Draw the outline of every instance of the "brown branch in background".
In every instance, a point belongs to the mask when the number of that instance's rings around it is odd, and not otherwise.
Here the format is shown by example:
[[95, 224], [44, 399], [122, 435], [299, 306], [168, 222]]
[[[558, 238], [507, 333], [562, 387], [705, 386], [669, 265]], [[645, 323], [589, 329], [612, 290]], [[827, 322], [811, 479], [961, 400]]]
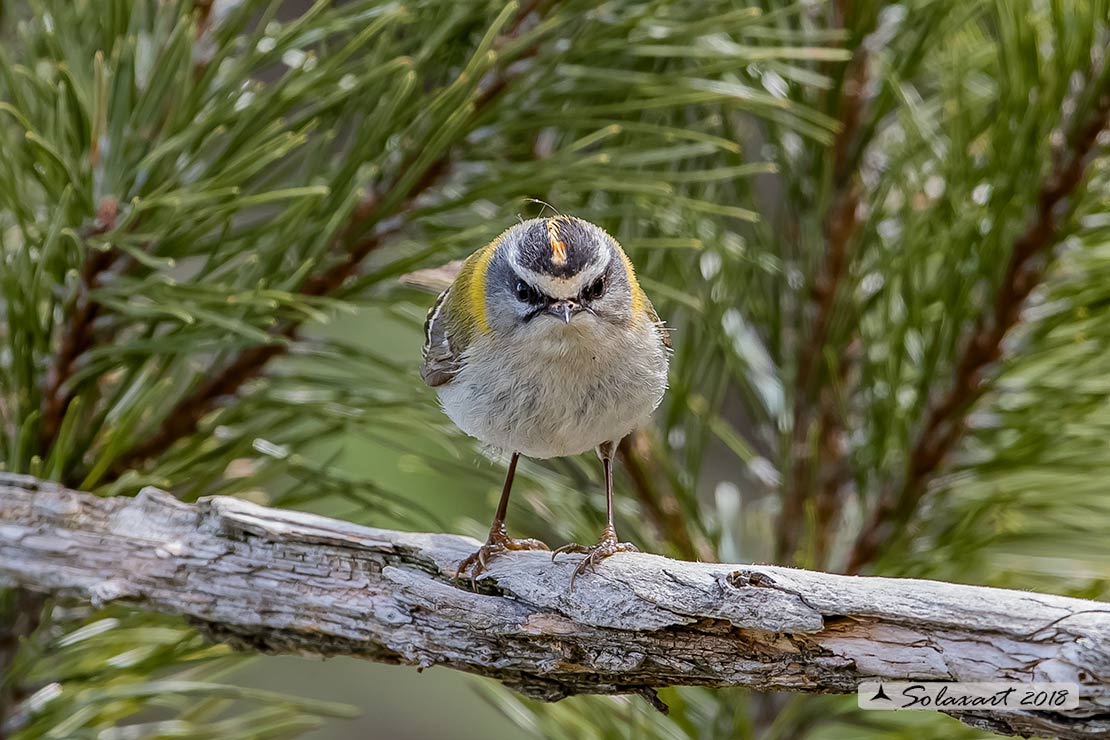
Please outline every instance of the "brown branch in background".
[[4, 602], [0, 607], [0, 740], [5, 740], [8, 736], [7, 724], [13, 707], [25, 698], [23, 688], [15, 683], [13, 669], [23, 642], [32, 636], [40, 622], [41, 612], [48, 599], [47, 595], [17, 587], [0, 596]]
[[[299, 323], [290, 322], [270, 332], [274, 343], [244, 349], [233, 362], [202, 384], [178, 404], [162, 423], [156, 433], [132, 448], [114, 464], [107, 480], [115, 479], [129, 468], [156, 457], [177, 441], [193, 433], [205, 415], [215, 408], [220, 399], [231, 395], [245, 384], [261, 375], [269, 361], [286, 352], [290, 343], [296, 340], [300, 327]], [[345, 251], [343, 259], [322, 273], [309, 277], [299, 291], [304, 296], [317, 297], [332, 294], [357, 273], [362, 261], [380, 246], [391, 231], [371, 234], [358, 239]], [[357, 230], [356, 222], [361, 223], [372, 217], [378, 198], [369, 195], [357, 208], [351, 222], [337, 242], [341, 243]], [[434, 164], [414, 189], [409, 205], [416, 195], [433, 186], [446, 170], [446, 160]]]
[[1100, 92], [1091, 118], [1079, 132], [1065, 156], [1039, 192], [1034, 219], [1025, 231], [1015, 240], [1005, 274], [989, 314], [980, 318], [957, 363], [951, 388], [932, 408], [910, 456], [906, 481], [902, 487], [885, 490], [872, 514], [861, 531], [850, 553], [846, 570], [850, 573], [858, 572], [876, 557], [884, 543], [911, 518], [932, 480], [965, 432], [967, 412], [988, 388], [984, 375], [989, 366], [1001, 357], [1004, 337], [1018, 324], [1026, 298], [1043, 279], [1052, 248], [1059, 240], [1060, 218], [1066, 210], [1068, 199], [1082, 182], [1100, 133], [1107, 128], [1110, 111], [1110, 88]]
[[[828, 340], [839, 290], [850, 261], [852, 243], [859, 225], [860, 187], [854, 178], [858, 134], [868, 69], [866, 52], [861, 45], [857, 51], [846, 74], [838, 107], [840, 128], [833, 144], [832, 203], [823, 225], [825, 248], [824, 260], [814, 281], [811, 299], [814, 316], [811, 333], [801, 346], [795, 388], [791, 457], [793, 461], [789, 485], [785, 493], [776, 542], [777, 562], [792, 560], [801, 533], [805, 502], [814, 483], [810, 437], [815, 406], [824, 407], [819, 419], [819, 448], [833, 453], [832, 441], [838, 439], [839, 414], [827, 413], [836, 406], [826, 402], [818, 403], [815, 397], [819, 395], [818, 370]], [[840, 455], [838, 445], [834, 455], [823, 455], [823, 462], [836, 463]], [[834, 509], [826, 503], [823, 511], [829, 515]], [[845, 376], [848, 368], [838, 368], [837, 372]]]
[[[272, 359], [287, 352], [290, 343], [297, 339], [300, 328], [299, 322], [290, 322], [270, 332], [274, 343], [244, 349], [234, 361], [202, 384], [178, 404], [162, 423], [156, 433], [132, 448], [114, 464], [107, 479], [114, 479], [130, 468], [161, 454], [175, 442], [193, 433], [205, 415], [214, 409], [221, 399], [233, 394], [246, 383], [260, 376]], [[345, 251], [343, 259], [325, 271], [309, 277], [299, 291], [303, 296], [317, 297], [333, 294], [357, 272], [362, 262], [374, 251], [380, 247], [392, 231], [383, 231], [357, 238]], [[357, 207], [352, 219], [336, 243], [347, 242], [357, 231], [358, 225], [373, 217], [378, 198], [371, 194]], [[443, 159], [433, 164], [413, 189], [413, 194], [402, 209], [410, 207], [416, 196], [434, 186], [447, 170], [447, 160]]]
[[[74, 397], [74, 389], [65, 387], [72, 375], [79, 358], [93, 346], [93, 325], [100, 311], [100, 305], [91, 299], [90, 293], [97, 288], [101, 277], [120, 256], [119, 250], [90, 248], [81, 267], [76, 295], [67, 313], [57, 351], [47, 372], [41, 408], [42, 421], [40, 425], [39, 446], [40, 455], [45, 457], [54, 441], [68, 408]], [[99, 204], [96, 219], [82, 234], [85, 239], [112, 231], [115, 227], [118, 214], [118, 201], [113, 197], [105, 197]]]
[[209, 25], [215, 0], [195, 0], [194, 5], [197, 14], [198, 32], [198, 36], [203, 35]]
[[671, 545], [683, 559], [711, 562], [715, 560], [711, 547], [699, 537], [697, 544], [690, 531], [678, 501], [671, 490], [661, 492], [655, 482], [659, 477], [655, 472], [649, 469], [651, 460], [650, 441], [641, 430], [624, 438], [618, 446], [618, 455], [632, 483], [632, 492], [645, 511], [662, 540]]
[[[233, 394], [246, 383], [260, 376], [272, 359], [286, 353], [290, 343], [296, 340], [300, 329], [299, 322], [290, 322], [270, 332], [273, 343], [245, 349], [227, 366], [204, 382], [176, 405], [154, 434], [132, 448], [115, 462], [106, 480], [116, 479], [125, 471], [161, 454], [175, 442], [195, 432], [204, 416], [214, 409], [221, 399]], [[357, 272], [364, 259], [380, 247], [391, 231], [367, 235], [357, 240], [345, 251], [343, 259], [325, 271], [309, 277], [299, 291], [302, 295], [316, 297], [332, 294]], [[370, 196], [354, 215], [362, 222], [372, 217], [378, 198]], [[425, 189], [431, 187], [437, 179], [424, 177], [421, 181], [425, 188], [414, 188], [413, 198]], [[446, 161], [435, 163], [430, 171], [446, 172]], [[344, 233], [351, 233], [356, 230], [354, 218]]]
[[836, 385], [828, 384], [821, 391], [819, 405], [820, 410], [818, 450], [820, 471], [818, 477], [814, 511], [816, 520], [813, 547], [815, 565], [825, 565], [834, 543], [835, 526], [843, 507], [844, 499], [843, 495], [844, 487], [851, 481], [852, 471], [846, 454], [847, 444], [843, 411], [840, 407], [840, 399], [846, 394], [837, 391], [854, 385], [853, 371], [857, 368], [862, 344], [857, 336], [839, 357], [835, 375]]
[[275, 333], [275, 343], [253, 347], [243, 351], [231, 364], [199, 386], [195, 391], [178, 403], [169, 415], [165, 418], [157, 431], [118, 459], [104, 480], [109, 481], [116, 479], [126, 470], [162, 453], [176, 441], [194, 432], [201, 419], [214, 407], [218, 400], [233, 393], [241, 386], [259, 375], [269, 360], [285, 351], [286, 345], [278, 342], [279, 338], [290, 342], [296, 331], [296, 325], [290, 325]]
[[[221, 399], [233, 394], [247, 382], [261, 376], [270, 360], [287, 353], [290, 343], [296, 338], [300, 328], [299, 322], [291, 322], [271, 331], [275, 342], [242, 351], [234, 361], [198, 387], [175, 406], [152, 435], [120, 456], [106, 477], [106, 481], [115, 480], [127, 470], [159, 456], [179, 440], [195, 432], [201, 420], [217, 406]], [[355, 209], [350, 220], [335, 242], [344, 249], [342, 259], [324, 271], [309, 277], [299, 290], [305, 296], [323, 296], [333, 294], [358, 272], [364, 260], [382, 245], [392, 231], [366, 231], [367, 224], [378, 223], [385, 214], [378, 214], [380, 199], [377, 194], [371, 194]], [[428, 167], [412, 187], [400, 208], [401, 213], [412, 210], [417, 199], [438, 184], [449, 171], [452, 163], [452, 152], [447, 152]], [[493, 76], [474, 104], [474, 117], [478, 116], [508, 88], [515, 74], [503, 71]], [[501, 43], [519, 34], [527, 18], [542, 4], [542, 0], [534, 0], [520, 11]], [[522, 57], [536, 53], [534, 49], [523, 52]]]

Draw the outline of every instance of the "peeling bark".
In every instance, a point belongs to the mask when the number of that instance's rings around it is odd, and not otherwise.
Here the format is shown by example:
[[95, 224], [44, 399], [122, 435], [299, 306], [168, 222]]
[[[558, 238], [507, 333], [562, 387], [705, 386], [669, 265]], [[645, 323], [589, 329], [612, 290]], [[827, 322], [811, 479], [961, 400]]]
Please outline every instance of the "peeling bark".
[[646, 554], [618, 554], [568, 588], [576, 557], [553, 563], [545, 553], [519, 551], [496, 558], [478, 583], [480, 594], [450, 579], [458, 563], [479, 544], [466, 537], [381, 530], [219, 496], [188, 505], [150, 488], [135, 498], [100, 498], [22, 476], [0, 475], [0, 583], [187, 617], [212, 638], [251, 652], [344, 655], [424, 667], [442, 665], [493, 678], [532, 697], [552, 701], [576, 694], [641, 693], [669, 685], [731, 686], [819, 693], [852, 693], [861, 680], [1059, 681], [1082, 684], [1080, 709], [1069, 713], [1007, 712], [954, 714], [959, 720], [1001, 733], [1079, 738], [1110, 735], [1110, 604], [1040, 594], [918, 580], [844, 576], [777, 567], [683, 562]]

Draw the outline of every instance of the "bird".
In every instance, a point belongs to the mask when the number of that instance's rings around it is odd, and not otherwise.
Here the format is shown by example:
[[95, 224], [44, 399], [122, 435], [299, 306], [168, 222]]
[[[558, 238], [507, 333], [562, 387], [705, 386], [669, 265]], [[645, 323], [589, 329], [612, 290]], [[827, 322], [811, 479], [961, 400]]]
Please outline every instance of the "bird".
[[571, 582], [612, 554], [637, 551], [635, 545], [617, 539], [613, 511], [613, 457], [621, 439], [646, 422], [665, 396], [671, 345], [668, 332], [637, 280], [633, 264], [617, 241], [601, 227], [578, 217], [561, 214], [521, 221], [469, 256], [462, 264], [453, 282], [438, 296], [426, 315], [421, 375], [426, 384], [435, 389], [442, 409], [458, 428], [490, 449], [510, 456], [502, 492], [485, 544], [458, 565], [456, 580], [469, 573], [472, 585], [494, 556], [511, 550], [550, 550], [541, 540], [509, 538], [505, 521], [518, 458], [545, 459], [571, 456], [594, 450], [602, 463], [606, 503], [606, 525], [596, 545], [567, 544], [552, 552], [552, 560], [565, 552], [585, 555], [571, 576]]

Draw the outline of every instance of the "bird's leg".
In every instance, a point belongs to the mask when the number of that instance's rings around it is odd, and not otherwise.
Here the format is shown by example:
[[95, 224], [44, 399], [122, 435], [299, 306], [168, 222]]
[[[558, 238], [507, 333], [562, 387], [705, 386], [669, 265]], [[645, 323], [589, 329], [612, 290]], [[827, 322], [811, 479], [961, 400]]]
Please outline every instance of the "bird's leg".
[[542, 550], [546, 551], [550, 549], [544, 542], [534, 539], [515, 539], [508, 537], [505, 524], [508, 503], [519, 455], [514, 452], [511, 458], [499, 503], [486, 543], [474, 553], [461, 562], [454, 577], [458, 579], [469, 570], [473, 588], [477, 576], [486, 569], [488, 560], [494, 554], [511, 550]]
[[638, 552], [637, 548], [630, 543], [618, 541], [613, 521], [613, 483], [612, 458], [615, 445], [611, 441], [598, 446], [598, 454], [603, 464], [606, 498], [606, 526], [597, 544], [591, 547], [571, 543], [558, 548], [552, 553], [552, 561], [558, 554], [572, 552], [587, 555], [579, 564], [572, 576], [570, 585], [572, 589], [576, 578], [604, 559], [619, 552]]

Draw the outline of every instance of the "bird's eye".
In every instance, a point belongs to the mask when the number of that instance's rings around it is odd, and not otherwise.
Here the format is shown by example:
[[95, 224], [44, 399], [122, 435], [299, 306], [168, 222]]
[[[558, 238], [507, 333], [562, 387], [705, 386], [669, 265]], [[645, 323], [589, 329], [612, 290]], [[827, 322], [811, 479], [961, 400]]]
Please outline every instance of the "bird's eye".
[[598, 278], [583, 291], [583, 298], [587, 300], [596, 300], [604, 294], [606, 286], [604, 276]]
[[518, 280], [515, 287], [515, 293], [518, 300], [524, 303], [538, 303], [540, 299], [538, 291], [523, 280]]

